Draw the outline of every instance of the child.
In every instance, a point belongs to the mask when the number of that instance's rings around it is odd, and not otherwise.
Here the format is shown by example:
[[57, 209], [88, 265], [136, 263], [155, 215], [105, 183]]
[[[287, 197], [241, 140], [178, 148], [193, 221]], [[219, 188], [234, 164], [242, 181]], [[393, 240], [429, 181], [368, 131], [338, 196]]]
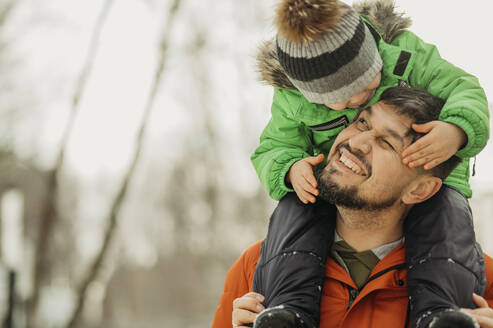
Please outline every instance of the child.
[[[469, 185], [469, 158], [475, 156], [486, 144], [489, 134], [489, 116], [485, 94], [475, 78], [442, 59], [434, 46], [425, 43], [405, 28], [409, 27], [411, 21], [394, 12], [394, 4], [389, 0], [367, 2], [353, 8], [335, 0], [282, 0], [277, 10], [276, 23], [278, 34], [275, 42], [265, 44], [259, 54], [259, 66], [264, 79], [275, 87], [271, 119], [261, 136], [261, 143], [251, 158], [262, 183], [272, 197], [277, 201], [293, 190], [303, 203], [314, 202], [318, 192], [312, 168], [321, 163], [337, 135], [355, 116], [359, 107], [377, 102], [383, 91], [391, 86], [404, 85], [425, 89], [432, 94], [446, 100], [438, 121], [412, 127], [425, 135], [403, 151], [403, 163], [412, 167], [424, 165], [424, 169], [430, 169], [455, 154], [464, 160], [443, 182], [450, 186], [432, 206], [427, 202], [415, 207], [405, 224], [406, 256], [408, 267], [408, 289], [412, 327], [440, 327], [452, 311], [459, 316], [458, 307], [473, 306], [471, 293], [481, 293], [485, 286], [483, 257], [476, 244], [472, 224], [469, 230], [455, 231], [449, 223], [455, 220], [470, 220], [470, 210], [465, 197], [454, 197], [462, 200], [447, 204], [447, 193], [455, 193], [457, 189], [466, 197], [472, 197]], [[282, 305], [298, 318], [297, 327], [318, 326], [319, 304], [312, 304], [311, 310], [291, 297], [290, 285], [280, 283], [269, 261], [280, 253], [268, 254], [268, 249], [283, 249], [286, 245], [271, 245], [283, 240], [269, 229], [255, 273], [254, 290], [265, 296], [265, 306], [270, 307]], [[321, 265], [325, 265], [326, 247], [313, 244], [306, 251], [319, 256]], [[440, 206], [454, 207], [454, 218], [441, 215]], [[306, 278], [315, 286], [319, 286], [325, 277], [315, 275]], [[321, 292], [313, 288], [305, 292], [318, 295], [314, 298], [320, 300]], [[299, 272], [316, 272], [299, 266]], [[311, 227], [306, 227], [302, 233], [309, 236]], [[448, 279], [439, 279], [445, 269]], [[276, 315], [276, 311], [269, 311], [270, 316]], [[290, 266], [296, 267], [297, 263], [293, 261]], [[332, 237], [326, 244], [332, 244]]]

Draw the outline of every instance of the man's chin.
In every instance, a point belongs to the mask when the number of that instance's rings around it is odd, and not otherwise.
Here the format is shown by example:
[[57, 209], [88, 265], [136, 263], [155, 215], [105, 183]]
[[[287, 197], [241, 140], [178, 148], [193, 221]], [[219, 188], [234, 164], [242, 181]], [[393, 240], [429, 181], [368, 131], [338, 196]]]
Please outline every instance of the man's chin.
[[315, 176], [317, 180], [320, 193], [318, 197], [329, 203], [349, 209], [360, 210], [379, 210], [387, 208], [394, 204], [396, 200], [395, 198], [378, 201], [372, 201], [364, 198], [359, 195], [359, 189], [361, 182], [354, 184], [350, 184], [344, 174], [337, 174], [338, 170], [330, 168], [328, 169], [321, 169], [315, 170]]
[[[358, 188], [361, 184], [361, 182], [359, 182], [351, 183], [351, 179], [343, 174], [339, 173], [340, 174], [331, 174], [330, 179], [331, 184], [327, 187], [333, 189], [335, 189], [341, 191], [347, 190], [351, 190], [351, 192], [355, 192], [357, 194], [359, 188]], [[322, 184], [324, 183], [323, 181]]]

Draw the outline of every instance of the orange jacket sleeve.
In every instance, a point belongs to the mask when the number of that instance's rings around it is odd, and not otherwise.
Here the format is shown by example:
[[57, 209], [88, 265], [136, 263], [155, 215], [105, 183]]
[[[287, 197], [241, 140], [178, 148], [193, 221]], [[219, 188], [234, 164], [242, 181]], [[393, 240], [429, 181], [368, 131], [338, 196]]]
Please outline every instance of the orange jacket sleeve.
[[258, 259], [260, 255], [261, 241], [259, 241], [248, 248], [232, 266], [227, 273], [223, 293], [221, 297], [213, 320], [212, 327], [215, 328], [232, 328], [232, 320], [233, 300], [244, 295], [252, 290], [252, 281]]
[[489, 306], [493, 308], [493, 259], [487, 255], [485, 253], [484, 255], [485, 263], [486, 271], [485, 269], [485, 274], [487, 282], [486, 291], [485, 289], [484, 297], [487, 301], [489, 305]]

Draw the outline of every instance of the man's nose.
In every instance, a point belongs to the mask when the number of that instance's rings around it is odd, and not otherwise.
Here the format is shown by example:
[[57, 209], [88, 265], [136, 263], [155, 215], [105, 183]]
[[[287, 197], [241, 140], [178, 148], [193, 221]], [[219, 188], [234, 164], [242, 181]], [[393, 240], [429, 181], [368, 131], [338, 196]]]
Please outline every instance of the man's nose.
[[370, 153], [372, 148], [371, 145], [371, 133], [368, 131], [364, 132], [362, 132], [357, 134], [353, 136], [349, 139], [349, 145], [352, 149], [356, 149], [359, 150], [365, 154], [369, 154]]

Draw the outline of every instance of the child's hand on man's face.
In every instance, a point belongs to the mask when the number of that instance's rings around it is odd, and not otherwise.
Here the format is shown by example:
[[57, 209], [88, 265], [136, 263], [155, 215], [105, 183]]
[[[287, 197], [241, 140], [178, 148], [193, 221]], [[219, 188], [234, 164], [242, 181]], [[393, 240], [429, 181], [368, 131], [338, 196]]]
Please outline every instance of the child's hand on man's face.
[[315, 203], [316, 197], [320, 193], [317, 189], [317, 182], [313, 173], [313, 167], [323, 162], [324, 156], [323, 154], [319, 154], [318, 156], [314, 157], [308, 157], [298, 161], [293, 164], [288, 172], [286, 180], [291, 184], [296, 193], [299, 198], [303, 203], [307, 204], [308, 202]]
[[416, 132], [425, 133], [425, 135], [406, 148], [402, 153], [403, 163], [412, 168], [423, 165], [425, 170], [431, 169], [447, 160], [456, 153], [459, 149], [465, 145], [467, 141], [467, 137], [464, 131], [454, 124], [440, 121], [433, 121], [423, 124], [413, 124], [412, 127]]

